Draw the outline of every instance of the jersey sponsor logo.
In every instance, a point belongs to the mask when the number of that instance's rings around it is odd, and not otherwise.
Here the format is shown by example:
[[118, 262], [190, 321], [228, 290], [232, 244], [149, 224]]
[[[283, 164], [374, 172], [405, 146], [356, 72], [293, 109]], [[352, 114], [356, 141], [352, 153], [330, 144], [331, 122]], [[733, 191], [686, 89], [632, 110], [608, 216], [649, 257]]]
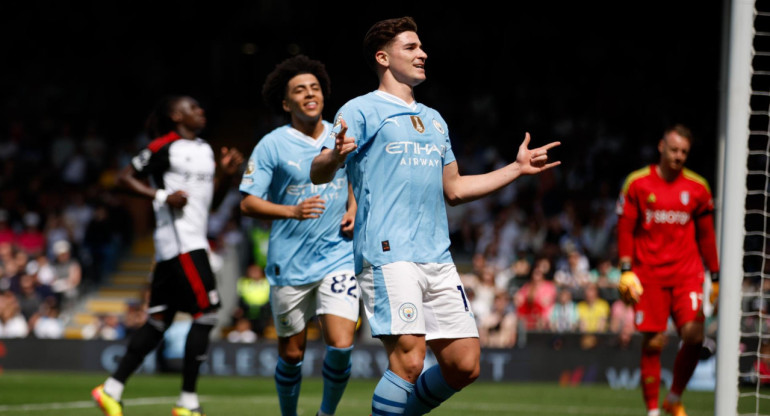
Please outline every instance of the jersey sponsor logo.
[[437, 131], [443, 135], [444, 133], [445, 135], [445, 131], [443, 127], [438, 121], [434, 119], [432, 122], [434, 127]]
[[646, 223], [667, 224], [675, 224], [684, 225], [690, 220], [690, 216], [688, 212], [669, 210], [646, 210], [645, 214], [646, 218]]
[[420, 117], [415, 115], [411, 115], [410, 118], [414, 129], [420, 133], [424, 133], [425, 129], [425, 127]]
[[399, 317], [405, 322], [410, 323], [415, 321], [417, 317], [417, 309], [415, 305], [411, 303], [403, 303], [399, 308]]
[[297, 162], [289, 160], [287, 163], [289, 166], [293, 166], [297, 168], [300, 172], [302, 170], [301, 167], [300, 162], [301, 164], [301, 160], [295, 161]]
[[689, 204], [690, 196], [688, 191], [682, 191], [680, 194], [680, 201], [681, 201], [683, 205], [687, 206]]
[[286, 195], [301, 196], [310, 194], [313, 195], [317, 195], [326, 192], [324, 196], [327, 199], [333, 199], [337, 197], [342, 189], [347, 189], [346, 178], [337, 178], [331, 182], [324, 184], [317, 184], [307, 183], [287, 186], [285, 190]]
[[656, 201], [656, 197], [654, 193], [652, 193], [648, 195], [647, 199], [647, 203], [655, 203]]
[[246, 170], [245, 171], [245, 175], [251, 175], [255, 170], [255, 162], [254, 158], [250, 158], [248, 161]]

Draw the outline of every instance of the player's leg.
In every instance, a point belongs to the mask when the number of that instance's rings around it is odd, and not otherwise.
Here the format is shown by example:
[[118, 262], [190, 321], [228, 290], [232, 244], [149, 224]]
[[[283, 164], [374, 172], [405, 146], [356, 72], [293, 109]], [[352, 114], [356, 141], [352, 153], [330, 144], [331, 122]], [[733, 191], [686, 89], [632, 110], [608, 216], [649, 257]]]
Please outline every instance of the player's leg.
[[676, 414], [677, 408], [681, 408], [681, 396], [693, 373], [700, 358], [704, 337], [704, 317], [702, 309], [703, 294], [702, 289], [702, 280], [694, 279], [687, 279], [682, 285], [675, 288], [673, 292], [674, 302], [673, 314], [674, 320], [679, 330], [679, 334], [682, 342], [675, 359], [673, 371], [673, 379], [670, 390], [664, 402], [664, 407], [669, 413]]
[[667, 339], [664, 333], [668, 322], [668, 318], [671, 310], [671, 291], [657, 285], [644, 283], [644, 290], [639, 302], [635, 306], [635, 316], [637, 329], [643, 334], [640, 368], [643, 399], [650, 416], [659, 415], [659, 399], [661, 376], [661, 354]]
[[178, 400], [172, 412], [176, 416], [183, 416], [203, 414], [197, 393], [197, 384], [201, 364], [206, 360], [210, 341], [210, 333], [217, 321], [216, 312], [220, 305], [219, 296], [216, 289], [216, 281], [208, 259], [208, 253], [203, 249], [181, 254], [178, 258], [176, 274], [178, 280], [176, 285], [178, 292], [174, 299], [179, 310], [189, 313], [193, 316], [193, 322], [187, 335], [183, 361], [182, 386]]
[[359, 291], [354, 274], [350, 272], [326, 277], [319, 288], [317, 303], [319, 307], [316, 313], [319, 315], [324, 339], [327, 346], [322, 369], [323, 383], [324, 387], [322, 401], [318, 416], [330, 416], [334, 414], [349, 380], [351, 371], [351, 357], [357, 320], [359, 315]]
[[140, 329], [133, 335], [129, 341], [126, 352], [121, 359], [117, 369], [102, 385], [98, 386], [92, 390], [92, 396], [102, 411], [109, 416], [122, 416], [122, 407], [120, 403], [127, 380], [141, 365], [148, 354], [157, 347], [163, 338], [164, 333], [171, 323], [175, 315], [175, 310], [169, 308], [168, 297], [175, 292], [173, 288], [173, 273], [172, 260], [157, 263], [153, 272], [150, 291], [150, 299], [148, 311], [148, 319]]
[[412, 415], [421, 415], [429, 412], [451, 397], [455, 393], [476, 380], [480, 372], [480, 345], [477, 328], [458, 273], [453, 264], [429, 264], [420, 266], [425, 268], [429, 283], [424, 293], [424, 306], [427, 337], [427, 342], [436, 357], [438, 364], [424, 371], [419, 377], [415, 384], [414, 394], [409, 398], [405, 414]]
[[301, 387], [302, 375], [301, 371], [306, 345], [306, 324], [315, 314], [315, 302], [314, 293], [317, 283], [307, 285], [297, 286], [271, 286], [271, 307], [278, 339], [278, 349], [279, 357], [276, 364], [275, 375], [275, 385], [279, 400], [279, 404], [282, 416], [295, 416], [297, 412], [297, 405]]
[[422, 287], [426, 280], [418, 264], [408, 262], [398, 262], [380, 266], [366, 265], [357, 277], [365, 310], [370, 326], [372, 336], [381, 339], [389, 357], [389, 368], [383, 375], [375, 389], [372, 400], [372, 415], [400, 415], [404, 414], [408, 397], [414, 390], [414, 383], [422, 371], [426, 349], [424, 311], [422, 307]]

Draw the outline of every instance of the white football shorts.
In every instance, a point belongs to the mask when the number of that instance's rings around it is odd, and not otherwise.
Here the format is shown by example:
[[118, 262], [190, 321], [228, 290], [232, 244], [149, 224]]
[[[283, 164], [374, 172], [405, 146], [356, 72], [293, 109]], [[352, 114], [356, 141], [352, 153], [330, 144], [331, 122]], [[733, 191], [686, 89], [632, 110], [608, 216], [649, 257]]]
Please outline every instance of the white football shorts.
[[354, 322], [358, 321], [360, 292], [354, 272], [350, 271], [340, 271], [329, 274], [319, 281], [304, 285], [296, 286], [271, 286], [270, 301], [276, 330], [278, 337], [288, 337], [296, 334], [304, 330], [306, 323], [316, 315], [329, 314], [342, 317]]
[[366, 265], [358, 277], [365, 310], [373, 336], [412, 334], [425, 334], [426, 340], [439, 339], [452, 339], [478, 337], [478, 331], [472, 310], [455, 265], [451, 263], [415, 263], [402, 261], [379, 266]]

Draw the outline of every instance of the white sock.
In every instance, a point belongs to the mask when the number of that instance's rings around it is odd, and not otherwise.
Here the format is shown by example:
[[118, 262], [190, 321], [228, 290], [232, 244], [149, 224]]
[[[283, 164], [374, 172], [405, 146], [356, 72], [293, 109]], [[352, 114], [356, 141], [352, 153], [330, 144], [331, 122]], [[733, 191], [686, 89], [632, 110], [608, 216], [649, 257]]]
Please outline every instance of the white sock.
[[660, 416], [660, 414], [659, 409], [655, 409], [653, 410], [649, 410], [647, 414], [647, 416]]
[[124, 384], [117, 380], [111, 377], [109, 377], [104, 384], [104, 391], [110, 396], [116, 400], [120, 402], [124, 388]]
[[177, 406], [183, 407], [189, 409], [196, 409], [200, 406], [197, 393], [193, 392], [188, 392], [182, 391], [179, 398], [177, 402]]

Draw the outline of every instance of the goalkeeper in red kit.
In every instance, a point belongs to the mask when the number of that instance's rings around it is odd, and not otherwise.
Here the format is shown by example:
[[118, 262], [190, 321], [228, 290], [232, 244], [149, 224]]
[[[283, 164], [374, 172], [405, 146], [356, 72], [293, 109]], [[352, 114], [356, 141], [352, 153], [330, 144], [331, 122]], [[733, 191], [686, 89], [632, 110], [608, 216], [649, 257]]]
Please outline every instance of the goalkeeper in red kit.
[[618, 252], [622, 273], [619, 291], [624, 301], [634, 305], [636, 327], [643, 335], [641, 370], [643, 396], [649, 416], [660, 415], [658, 405], [661, 367], [660, 356], [666, 340], [665, 332], [669, 317], [673, 318], [682, 342], [674, 362], [672, 386], [663, 403], [663, 410], [674, 416], [687, 416], [681, 401], [682, 394], [697, 365], [704, 338], [703, 289], [705, 265], [712, 277], [712, 297], [718, 292], [718, 279], [719, 265], [716, 246], [713, 214], [714, 206], [710, 189], [706, 179], [683, 167], [691, 147], [692, 136], [690, 130], [681, 124], [666, 129], [658, 145], [660, 156], [659, 162], [633, 172], [625, 180], [618, 202]]

